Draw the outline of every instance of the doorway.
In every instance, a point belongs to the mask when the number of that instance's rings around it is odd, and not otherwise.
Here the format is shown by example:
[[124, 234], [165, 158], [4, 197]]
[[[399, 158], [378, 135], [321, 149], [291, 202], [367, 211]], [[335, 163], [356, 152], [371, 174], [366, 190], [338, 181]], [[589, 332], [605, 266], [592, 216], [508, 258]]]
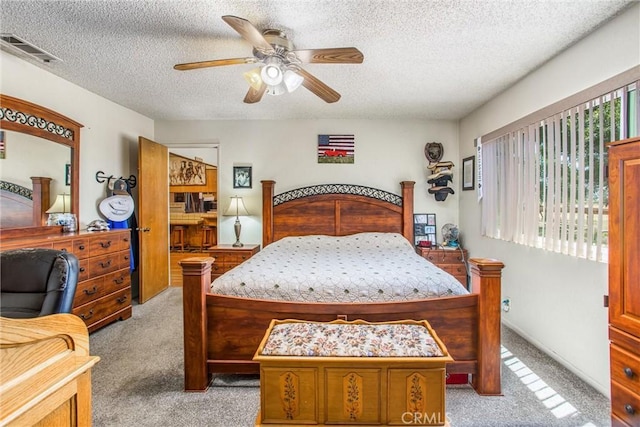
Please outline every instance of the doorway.
[[197, 256], [208, 256], [207, 249], [216, 246], [218, 239], [218, 209], [217, 205], [218, 187], [218, 143], [191, 143], [189, 144], [165, 144], [169, 150], [170, 179], [169, 194], [169, 224], [170, 286], [182, 286], [182, 272], [179, 263], [182, 259]]

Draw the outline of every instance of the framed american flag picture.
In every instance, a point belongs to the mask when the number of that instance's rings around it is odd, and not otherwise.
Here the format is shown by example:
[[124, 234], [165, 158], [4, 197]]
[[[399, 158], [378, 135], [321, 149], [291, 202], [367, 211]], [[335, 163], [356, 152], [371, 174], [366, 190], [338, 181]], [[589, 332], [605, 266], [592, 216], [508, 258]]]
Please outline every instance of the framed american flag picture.
[[331, 163], [354, 164], [354, 153], [355, 139], [353, 134], [322, 134], [318, 136], [318, 150], [317, 148], [318, 163]]

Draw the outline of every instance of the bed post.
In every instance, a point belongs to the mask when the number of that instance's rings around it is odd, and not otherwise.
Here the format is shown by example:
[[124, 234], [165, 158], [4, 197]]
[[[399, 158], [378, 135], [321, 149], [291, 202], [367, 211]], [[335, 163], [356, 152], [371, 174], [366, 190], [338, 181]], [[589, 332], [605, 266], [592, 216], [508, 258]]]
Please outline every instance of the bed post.
[[32, 182], [33, 219], [32, 224], [34, 226], [42, 226], [47, 224], [47, 216], [46, 211], [51, 207], [50, 196], [50, 183], [52, 179], [47, 177], [30, 177]]
[[185, 259], [179, 262], [183, 271], [183, 291], [184, 347], [185, 391], [206, 391], [211, 378], [208, 372], [207, 361], [207, 318], [206, 297], [211, 281], [211, 267], [214, 259], [207, 257], [195, 257]]
[[273, 242], [273, 202], [275, 181], [271, 180], [262, 180], [262, 208], [263, 238], [263, 248]]
[[414, 189], [415, 181], [402, 181], [401, 183], [403, 204], [402, 209], [402, 235], [413, 244], [413, 234], [414, 230], [413, 227], [414, 193]]
[[501, 271], [504, 266], [502, 262], [493, 259], [471, 258], [469, 262], [471, 273], [471, 292], [478, 295], [478, 334], [477, 373], [472, 378], [472, 384], [478, 394], [483, 395], [502, 395], [501, 385]]

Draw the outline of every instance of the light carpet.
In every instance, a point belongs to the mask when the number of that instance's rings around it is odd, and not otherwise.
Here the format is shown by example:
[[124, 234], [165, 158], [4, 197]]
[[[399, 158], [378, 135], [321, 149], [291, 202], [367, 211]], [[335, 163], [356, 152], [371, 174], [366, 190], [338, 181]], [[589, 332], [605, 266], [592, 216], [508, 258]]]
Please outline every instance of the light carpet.
[[[143, 305], [134, 305], [132, 318], [112, 324], [90, 335], [91, 354], [101, 356], [101, 361], [93, 368], [93, 419], [95, 427], [192, 426], [248, 427], [254, 425], [259, 406], [259, 390], [257, 377], [216, 375], [209, 390], [203, 393], [187, 393], [183, 391], [183, 361], [182, 296], [181, 288], [170, 288]], [[488, 397], [478, 396], [470, 386], [448, 386], [446, 394], [446, 413], [451, 426], [506, 427], [589, 427], [610, 425], [609, 417], [610, 403], [607, 398], [503, 325], [502, 332], [503, 356], [503, 396]]]

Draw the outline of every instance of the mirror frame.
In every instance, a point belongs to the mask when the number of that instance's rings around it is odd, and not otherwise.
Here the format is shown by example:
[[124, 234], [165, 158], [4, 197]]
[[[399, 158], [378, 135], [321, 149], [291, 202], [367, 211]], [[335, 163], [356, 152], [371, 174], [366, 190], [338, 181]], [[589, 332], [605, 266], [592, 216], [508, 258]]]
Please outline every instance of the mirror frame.
[[67, 117], [47, 108], [28, 101], [6, 95], [0, 93], [0, 129], [16, 131], [49, 140], [66, 146], [71, 149], [71, 212], [75, 214], [79, 222], [79, 196], [80, 192], [79, 183], [80, 149], [80, 130], [83, 125]]

